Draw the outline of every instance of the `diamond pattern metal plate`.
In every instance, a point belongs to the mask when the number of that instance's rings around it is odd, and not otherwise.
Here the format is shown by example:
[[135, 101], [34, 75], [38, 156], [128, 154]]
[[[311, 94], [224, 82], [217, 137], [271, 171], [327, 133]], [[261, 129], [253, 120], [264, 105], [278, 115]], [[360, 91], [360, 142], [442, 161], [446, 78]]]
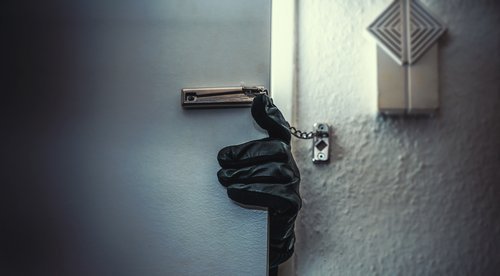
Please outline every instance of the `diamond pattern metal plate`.
[[447, 29], [417, 0], [397, 0], [390, 5], [368, 28], [368, 30], [393, 59], [401, 65], [415, 63], [436, 41]]

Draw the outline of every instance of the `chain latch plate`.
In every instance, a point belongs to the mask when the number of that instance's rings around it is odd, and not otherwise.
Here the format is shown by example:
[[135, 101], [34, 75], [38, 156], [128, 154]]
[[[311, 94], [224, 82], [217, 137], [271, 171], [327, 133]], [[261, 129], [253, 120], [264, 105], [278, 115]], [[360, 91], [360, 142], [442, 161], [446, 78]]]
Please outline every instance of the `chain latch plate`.
[[324, 123], [315, 123], [314, 128], [315, 134], [313, 138], [313, 156], [312, 161], [315, 163], [320, 163], [329, 162], [330, 135], [330, 130], [328, 124]]

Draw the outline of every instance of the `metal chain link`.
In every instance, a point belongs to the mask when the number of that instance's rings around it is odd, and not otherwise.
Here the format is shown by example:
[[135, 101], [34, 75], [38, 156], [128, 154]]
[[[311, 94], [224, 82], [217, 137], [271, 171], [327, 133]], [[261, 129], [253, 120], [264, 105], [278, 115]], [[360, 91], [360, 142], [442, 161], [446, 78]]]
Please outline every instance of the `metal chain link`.
[[294, 127], [290, 127], [291, 134], [296, 137], [300, 139], [311, 139], [316, 136], [316, 133], [311, 131], [312, 132], [304, 132], [300, 130], [298, 130]]

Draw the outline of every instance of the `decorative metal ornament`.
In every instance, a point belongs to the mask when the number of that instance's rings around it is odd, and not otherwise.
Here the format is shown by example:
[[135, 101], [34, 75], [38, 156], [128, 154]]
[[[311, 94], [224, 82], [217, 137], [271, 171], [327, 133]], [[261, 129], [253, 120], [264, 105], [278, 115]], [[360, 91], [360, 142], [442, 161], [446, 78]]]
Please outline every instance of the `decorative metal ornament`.
[[432, 113], [439, 107], [438, 97], [437, 68], [437, 47], [436, 42], [446, 29], [418, 0], [396, 0], [368, 27], [368, 31], [374, 36], [378, 43], [377, 50], [378, 84], [378, 104], [380, 112], [390, 114]]

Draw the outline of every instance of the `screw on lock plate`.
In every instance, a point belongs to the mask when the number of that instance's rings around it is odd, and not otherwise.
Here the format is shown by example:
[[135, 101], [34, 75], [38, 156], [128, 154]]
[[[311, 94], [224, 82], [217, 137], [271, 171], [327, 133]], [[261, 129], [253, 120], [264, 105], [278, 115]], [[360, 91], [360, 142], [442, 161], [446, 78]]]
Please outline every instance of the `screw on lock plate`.
[[315, 134], [313, 138], [313, 156], [312, 161], [315, 163], [321, 163], [328, 162], [329, 158], [330, 138], [330, 133], [329, 126], [325, 123], [315, 123], [314, 128]]

